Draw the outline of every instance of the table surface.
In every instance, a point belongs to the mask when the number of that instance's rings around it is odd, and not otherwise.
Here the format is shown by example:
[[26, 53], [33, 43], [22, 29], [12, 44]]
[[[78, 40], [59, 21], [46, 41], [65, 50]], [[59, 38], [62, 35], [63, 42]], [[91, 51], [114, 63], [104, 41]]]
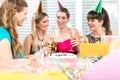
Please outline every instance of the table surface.
[[43, 59], [45, 60], [39, 59], [37, 58], [39, 57], [32, 56], [31, 58], [27, 59], [15, 59], [8, 64], [2, 63], [4, 62], [0, 62], [0, 72], [15, 72], [13, 73], [19, 72], [25, 74], [37, 74], [35, 73], [39, 74], [44, 71], [48, 71], [50, 72], [52, 71], [61, 72], [66, 75], [70, 78], [71, 78], [71, 79], [76, 77], [77, 75], [77, 78], [80, 78], [83, 72], [84, 71], [93, 64], [88, 60], [86, 58], [86, 60], [79, 58], [59, 58], [47, 57]]

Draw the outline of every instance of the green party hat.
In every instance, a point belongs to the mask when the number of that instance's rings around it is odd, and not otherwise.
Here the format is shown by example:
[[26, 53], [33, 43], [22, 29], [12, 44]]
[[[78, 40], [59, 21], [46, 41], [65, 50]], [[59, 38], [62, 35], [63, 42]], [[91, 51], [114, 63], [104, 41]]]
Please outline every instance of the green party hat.
[[93, 11], [97, 13], [102, 13], [102, 0], [100, 0], [98, 4], [94, 9]]

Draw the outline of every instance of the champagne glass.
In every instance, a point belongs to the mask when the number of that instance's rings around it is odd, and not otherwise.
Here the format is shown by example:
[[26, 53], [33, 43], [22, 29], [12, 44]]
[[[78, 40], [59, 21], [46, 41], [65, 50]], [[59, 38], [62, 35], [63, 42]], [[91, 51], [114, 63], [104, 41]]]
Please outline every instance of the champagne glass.
[[56, 46], [55, 39], [55, 34], [54, 33], [50, 33], [49, 36], [48, 41], [48, 45], [51, 45], [51, 53], [55, 53], [57, 48]]
[[71, 33], [71, 40], [75, 40], [76, 38], [76, 33], [75, 28], [72, 28]]
[[[76, 39], [76, 33], [75, 28], [72, 28], [70, 36], [71, 36], [71, 41]], [[71, 47], [70, 51], [73, 52], [73, 50], [72, 47], [73, 48], [71, 44]]]
[[86, 31], [83, 31], [81, 39], [81, 42], [86, 43], [88, 43], [88, 41], [86, 37], [87, 33]]

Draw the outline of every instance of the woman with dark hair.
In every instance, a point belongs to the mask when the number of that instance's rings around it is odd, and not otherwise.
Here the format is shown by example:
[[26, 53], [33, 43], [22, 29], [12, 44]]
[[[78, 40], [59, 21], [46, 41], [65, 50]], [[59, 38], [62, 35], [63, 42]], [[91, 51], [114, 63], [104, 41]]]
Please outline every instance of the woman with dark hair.
[[84, 42], [94, 43], [98, 41], [101, 41], [101, 35], [112, 35], [113, 34], [111, 30], [110, 29], [110, 23], [109, 16], [107, 12], [104, 8], [102, 8], [102, 12], [101, 13], [97, 13], [93, 10], [89, 11], [87, 15], [87, 17], [88, 23], [87, 23], [91, 31], [92, 32], [84, 37], [84, 39], [85, 37]]
[[63, 7], [64, 8], [60, 8], [57, 13], [57, 21], [56, 19], [57, 22], [58, 30], [55, 31], [55, 40], [57, 44], [57, 52], [61, 52], [66, 53], [64, 52], [68, 53], [72, 53], [75, 54], [79, 53], [79, 42], [80, 44], [79, 34], [78, 30], [74, 28], [69, 28], [67, 25], [68, 20], [69, 22], [70, 16], [68, 9]]

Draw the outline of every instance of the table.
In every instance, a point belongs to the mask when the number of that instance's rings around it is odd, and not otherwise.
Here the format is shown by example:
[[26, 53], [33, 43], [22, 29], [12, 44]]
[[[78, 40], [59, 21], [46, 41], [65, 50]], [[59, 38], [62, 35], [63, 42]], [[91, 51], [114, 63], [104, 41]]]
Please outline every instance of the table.
[[[44, 63], [41, 62], [41, 60], [38, 60], [37, 57], [33, 56], [31, 58], [27, 59], [16, 59], [12, 61], [7, 65], [3, 63], [1, 63], [0, 68], [0, 75], [1, 73], [0, 78], [2, 78], [4, 80], [11, 80], [9, 79], [14, 80], [16, 77], [16, 79], [25, 80], [38, 80], [38, 77], [41, 80], [45, 79], [48, 80], [46, 79], [52, 80], [56, 80], [56, 76], [57, 78], [57, 80], [73, 80], [73, 79], [76, 80], [80, 80], [80, 78], [84, 70], [85, 70], [93, 64], [88, 61], [90, 60], [83, 60], [79, 58], [54, 58], [48, 57], [44, 58]], [[62, 79], [60, 78], [58, 79], [58, 77], [59, 77], [62, 76]], [[48, 77], [46, 77], [42, 75], [46, 75]], [[22, 76], [21, 77], [21, 78], [18, 77]], [[5, 77], [6, 76], [8, 77]], [[29, 76], [31, 77], [28, 77]]]

